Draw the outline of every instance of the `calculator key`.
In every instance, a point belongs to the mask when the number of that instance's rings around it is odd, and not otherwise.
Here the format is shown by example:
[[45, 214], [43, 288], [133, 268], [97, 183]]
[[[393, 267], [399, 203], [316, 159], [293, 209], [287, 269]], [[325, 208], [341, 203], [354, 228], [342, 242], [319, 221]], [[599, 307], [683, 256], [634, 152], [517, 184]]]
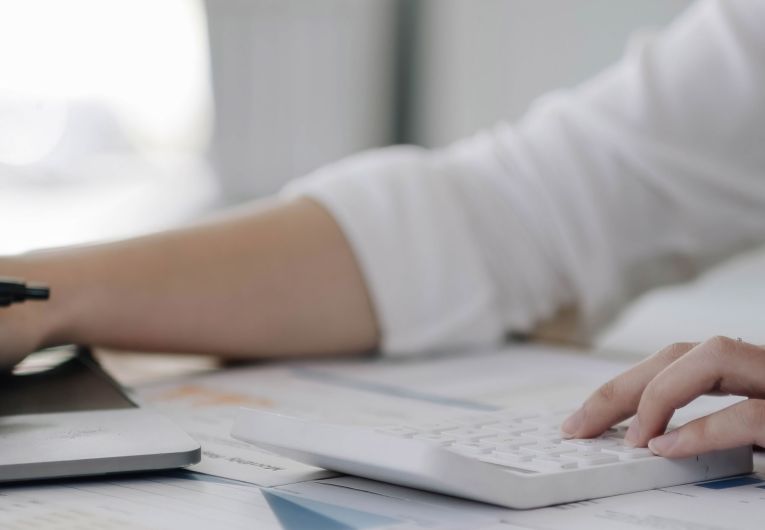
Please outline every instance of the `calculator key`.
[[494, 451], [489, 454], [481, 457], [480, 459], [486, 458], [490, 458], [510, 464], [520, 463], [530, 461], [534, 455], [521, 451]]
[[[537, 440], [523, 439], [511, 439], [503, 442], [494, 444], [495, 450], [500, 451], [511, 451], [516, 450], [523, 447], [532, 445], [536, 445], [538, 442]], [[491, 439], [484, 439], [483, 442], [491, 443]]]
[[523, 434], [524, 437], [533, 439], [540, 440], [555, 442], [560, 442], [562, 439], [561, 432], [557, 429], [548, 428], [544, 429], [540, 429], [527, 432]]
[[489, 437], [483, 438], [481, 440], [488, 443], [492, 443], [498, 446], [502, 446], [525, 445], [529, 444], [536, 443], [535, 441], [518, 436], [506, 435], [493, 435]]
[[521, 443], [516, 445], [497, 446], [493, 448], [493, 452], [497, 453], [510, 454], [516, 454], [520, 452], [525, 453], [523, 454], [533, 455], [533, 453], [529, 453], [524, 450], [530, 445], [535, 445], [532, 443]]
[[449, 435], [457, 439], [464, 440], [477, 440], [483, 438], [491, 437], [493, 434], [492, 432], [480, 429], [463, 428], [452, 430], [449, 431]]
[[483, 462], [505, 466], [514, 466], [517, 462], [512, 461], [500, 456], [492, 454], [487, 454], [478, 456], [477, 459]]
[[539, 471], [561, 471], [571, 469], [575, 469], [579, 466], [576, 461], [563, 459], [552, 456], [538, 456], [530, 461], [523, 463], [525, 467]]
[[478, 443], [474, 442], [465, 442], [459, 441], [449, 446], [448, 449], [462, 454], [469, 455], [477, 455], [486, 454], [490, 452], [492, 448], [485, 447]]
[[619, 441], [606, 438], [594, 438], [592, 439], [565, 439], [560, 443], [581, 448], [598, 449], [619, 445]]
[[540, 455], [558, 455], [566, 453], [574, 453], [578, 450], [572, 446], [565, 446], [560, 444], [546, 443], [538, 443], [540, 444], [529, 445], [524, 447], [524, 450], [528, 451], [528, 452]]
[[435, 433], [429, 432], [431, 433], [424, 433], [416, 434], [411, 437], [414, 439], [421, 440], [434, 443], [441, 445], [447, 445], [453, 443], [457, 440], [453, 437], [449, 436], [445, 434]]
[[586, 452], [581, 452], [567, 453], [562, 457], [575, 461], [578, 465], [582, 467], [612, 463], [620, 461], [618, 457], [614, 455], [601, 452], [592, 452], [588, 451]]
[[560, 424], [566, 419], [567, 415], [563, 414], [547, 414], [539, 416], [526, 419], [521, 422], [524, 424], [537, 425], [537, 426], [549, 428], [551, 426], [555, 426]]
[[601, 452], [614, 455], [623, 460], [628, 460], [637, 459], [656, 456], [647, 448], [630, 447], [621, 445], [622, 446], [616, 446], [603, 448]]
[[520, 435], [526, 432], [538, 430], [538, 427], [533, 425], [524, 425], [511, 422], [498, 422], [500, 423], [489, 424], [481, 426], [481, 429], [491, 431], [497, 434], [516, 435]]

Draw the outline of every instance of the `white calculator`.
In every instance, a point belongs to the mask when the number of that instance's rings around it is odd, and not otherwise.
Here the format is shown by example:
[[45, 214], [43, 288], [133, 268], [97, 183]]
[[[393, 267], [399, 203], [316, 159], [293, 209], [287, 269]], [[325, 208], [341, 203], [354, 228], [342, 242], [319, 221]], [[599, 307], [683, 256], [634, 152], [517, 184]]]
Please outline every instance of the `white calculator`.
[[480, 412], [433, 422], [371, 427], [322, 422], [257, 410], [241, 409], [232, 431], [232, 436], [301, 462], [331, 470], [514, 508], [533, 508], [748, 473], [752, 472], [752, 448], [748, 446], [682, 459], [667, 459], [653, 455], [648, 449], [627, 447], [623, 441], [625, 427], [617, 427], [594, 439], [562, 439], [559, 427], [567, 413], [521, 414], [506, 412]]

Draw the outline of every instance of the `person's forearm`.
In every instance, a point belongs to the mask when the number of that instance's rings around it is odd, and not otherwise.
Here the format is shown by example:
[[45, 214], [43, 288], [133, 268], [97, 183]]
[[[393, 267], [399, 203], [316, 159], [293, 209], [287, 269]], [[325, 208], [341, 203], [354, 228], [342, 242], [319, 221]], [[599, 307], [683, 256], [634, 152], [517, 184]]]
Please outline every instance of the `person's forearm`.
[[51, 284], [51, 301], [34, 307], [36, 322], [44, 330], [43, 345], [72, 342], [134, 350], [213, 353], [228, 357], [239, 357], [360, 352], [374, 348], [378, 340], [377, 325], [363, 278], [347, 242], [331, 216], [319, 204], [303, 199], [287, 203], [262, 203], [249, 211], [210, 223], [121, 242], [46, 252], [0, 261], [0, 275], [14, 275]]

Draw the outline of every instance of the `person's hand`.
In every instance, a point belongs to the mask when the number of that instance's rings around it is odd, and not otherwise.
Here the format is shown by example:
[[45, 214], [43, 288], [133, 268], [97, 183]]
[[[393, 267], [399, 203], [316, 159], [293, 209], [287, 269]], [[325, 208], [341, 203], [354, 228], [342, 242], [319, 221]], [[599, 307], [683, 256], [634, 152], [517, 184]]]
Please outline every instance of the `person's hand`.
[[[27, 355], [41, 348], [54, 344], [54, 324], [62, 320], [60, 312], [56, 308], [56, 299], [43, 301], [33, 300], [7, 306], [0, 306], [0, 372], [8, 370]], [[34, 280], [41, 278], [47, 279], [48, 275], [34, 266], [32, 260], [19, 257], [0, 257], [0, 277], [7, 279], [23, 279], [28, 278]], [[54, 291], [51, 297], [57, 297]]]
[[35, 308], [36, 302], [26, 302], [19, 305], [7, 307], [0, 307], [0, 371], [5, 371], [10, 369], [28, 354], [44, 346], [46, 333], [38, 309]]
[[[665, 348], [602, 386], [586, 400], [582, 407], [563, 423], [561, 429], [568, 437], [585, 438], [597, 436], [613, 425], [635, 415], [625, 436], [625, 440], [628, 444], [640, 447], [648, 446], [655, 454], [673, 458], [679, 458], [716, 450], [751, 444], [765, 445], [765, 348], [727, 337], [715, 337], [702, 343], [678, 343]], [[741, 395], [750, 398], [709, 415], [690, 422], [664, 435], [666, 427], [674, 412], [704, 393]]]

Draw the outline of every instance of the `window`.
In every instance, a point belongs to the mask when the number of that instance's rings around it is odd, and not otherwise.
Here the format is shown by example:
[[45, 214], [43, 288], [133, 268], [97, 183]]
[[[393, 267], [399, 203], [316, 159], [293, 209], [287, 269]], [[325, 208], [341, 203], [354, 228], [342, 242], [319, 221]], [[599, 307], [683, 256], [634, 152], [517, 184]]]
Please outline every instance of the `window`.
[[104, 2], [97, 0], [0, 0], [0, 208], [4, 218], [0, 233], [0, 253], [11, 253], [37, 247], [120, 236], [178, 221], [213, 198], [214, 187], [202, 156], [207, 149], [211, 120], [211, 100], [208, 76], [207, 39], [203, 5], [195, 0], [125, 0]]

